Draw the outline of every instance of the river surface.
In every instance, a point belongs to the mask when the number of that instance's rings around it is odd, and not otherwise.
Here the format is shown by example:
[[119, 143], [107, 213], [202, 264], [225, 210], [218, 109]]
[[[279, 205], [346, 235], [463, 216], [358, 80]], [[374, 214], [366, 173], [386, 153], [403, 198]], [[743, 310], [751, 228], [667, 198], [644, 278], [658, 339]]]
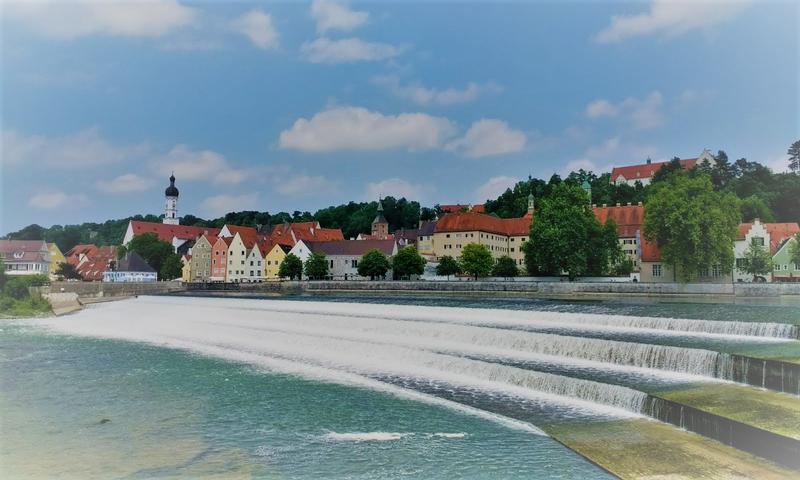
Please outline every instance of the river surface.
[[144, 297], [96, 305], [66, 317], [2, 322], [0, 336], [0, 473], [6, 478], [357, 478], [612, 478], [609, 474], [547, 435], [548, 426], [647, 417], [643, 407], [648, 392], [666, 388], [730, 383], [724, 372], [726, 345], [798, 352], [794, 323], [800, 323], [800, 308], [771, 306], [769, 318], [741, 306], [695, 305], [689, 315], [684, 304], [670, 317], [667, 307], [503, 300], [499, 302], [394, 298], [329, 298], [255, 299], [175, 297]]

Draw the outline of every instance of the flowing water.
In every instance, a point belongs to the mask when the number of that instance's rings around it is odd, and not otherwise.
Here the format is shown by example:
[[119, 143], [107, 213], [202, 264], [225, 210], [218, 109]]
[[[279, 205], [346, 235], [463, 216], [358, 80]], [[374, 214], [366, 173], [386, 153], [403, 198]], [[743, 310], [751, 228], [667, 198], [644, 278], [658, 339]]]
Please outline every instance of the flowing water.
[[9, 322], [2, 325], [2, 434], [0, 469], [43, 476], [58, 470], [68, 478], [238, 475], [260, 478], [605, 478], [605, 472], [544, 434], [548, 425], [646, 418], [649, 391], [732, 382], [731, 361], [716, 345], [768, 346], [797, 352], [797, 327], [787, 320], [750, 322], [731, 314], [725, 319], [672, 319], [596, 312], [594, 308], [521, 310], [410, 305], [372, 299], [367, 303], [226, 298], [144, 297], [98, 305], [66, 317]]

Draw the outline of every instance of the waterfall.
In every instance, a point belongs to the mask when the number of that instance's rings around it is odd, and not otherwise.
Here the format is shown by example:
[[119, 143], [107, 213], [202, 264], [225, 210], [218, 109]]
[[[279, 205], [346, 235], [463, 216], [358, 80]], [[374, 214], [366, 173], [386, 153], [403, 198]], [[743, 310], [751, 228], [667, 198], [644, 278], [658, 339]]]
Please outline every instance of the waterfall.
[[[767, 340], [789, 340], [798, 338], [798, 327], [792, 324], [761, 322], [719, 321], [574, 313], [467, 308], [394, 305], [389, 309], [379, 304], [360, 304], [333, 302], [293, 302], [268, 300], [235, 299], [238, 308], [251, 308], [265, 311], [301, 314], [338, 315], [444, 323], [454, 323], [513, 328], [557, 328], [565, 330], [578, 330], [597, 329], [605, 331], [634, 332], [653, 334], [682, 334], [692, 336], [757, 337]], [[216, 308], [229, 308], [228, 306], [217, 304]]]

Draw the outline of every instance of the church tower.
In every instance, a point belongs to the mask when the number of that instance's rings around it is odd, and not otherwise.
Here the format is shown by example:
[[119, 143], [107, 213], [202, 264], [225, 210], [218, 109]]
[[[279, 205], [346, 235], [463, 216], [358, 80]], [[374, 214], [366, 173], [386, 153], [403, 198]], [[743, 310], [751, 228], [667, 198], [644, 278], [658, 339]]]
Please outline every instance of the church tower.
[[534, 210], [535, 205], [534, 204], [535, 200], [533, 195], [531, 192], [528, 197], [527, 204], [528, 204], [527, 211], [527, 215], [529, 216], [533, 216]]
[[384, 240], [388, 238], [388, 222], [385, 218], [383, 214], [383, 209], [381, 200], [379, 198], [377, 214], [375, 218], [372, 223], [372, 228], [371, 233], [373, 237], [377, 239]]
[[177, 225], [179, 224], [177, 205], [179, 195], [179, 191], [175, 186], [175, 178], [173, 173], [169, 178], [170, 184], [165, 191], [165, 211], [163, 221], [164, 224]]

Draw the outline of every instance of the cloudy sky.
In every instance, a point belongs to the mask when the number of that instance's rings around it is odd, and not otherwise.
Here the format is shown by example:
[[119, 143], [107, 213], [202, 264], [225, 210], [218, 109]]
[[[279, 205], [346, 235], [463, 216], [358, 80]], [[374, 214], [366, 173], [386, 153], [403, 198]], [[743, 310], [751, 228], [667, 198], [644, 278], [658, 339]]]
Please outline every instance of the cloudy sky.
[[2, 0], [2, 186], [0, 234], [34, 222], [44, 225], [104, 220], [139, 213], [162, 213], [167, 176], [174, 170], [181, 193], [179, 211], [210, 218], [232, 210], [312, 210], [350, 200], [371, 200], [380, 195], [408, 196], [426, 203], [482, 202], [529, 175], [544, 177], [582, 167], [598, 171], [645, 160], [697, 156], [705, 147], [783, 168], [786, 148], [799, 137], [798, 4], [794, 2], [538, 2], [338, 3], [214, 2], [192, 3], [169, 0], [121, 3], [16, 3]]

